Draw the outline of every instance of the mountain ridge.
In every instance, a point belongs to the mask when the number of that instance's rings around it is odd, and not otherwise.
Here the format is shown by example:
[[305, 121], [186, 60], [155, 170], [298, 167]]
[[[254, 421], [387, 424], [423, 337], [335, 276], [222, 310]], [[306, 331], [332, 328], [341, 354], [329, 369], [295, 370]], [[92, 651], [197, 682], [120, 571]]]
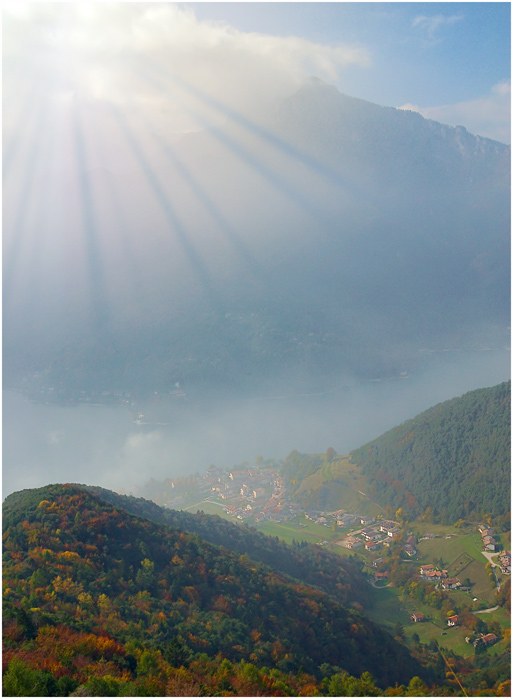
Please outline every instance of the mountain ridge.
[[[344, 96], [335, 89], [317, 85], [297, 92], [266, 113], [258, 123], [234, 119], [209, 132], [190, 134], [161, 153], [161, 159], [129, 176], [121, 172], [115, 180], [119, 198], [125, 202], [123, 234], [139, 266], [116, 267], [116, 275], [107, 275], [90, 300], [60, 288], [61, 267], [49, 268], [55, 289], [42, 285], [29, 310], [5, 292], [4, 331], [4, 374], [48, 371], [50, 385], [79, 383], [82, 390], [92, 385], [148, 391], [151, 385], [232, 386], [251, 393], [258, 385], [287, 372], [307, 381], [343, 374], [364, 377], [418, 367], [421, 346], [472, 346], [476, 335], [494, 343], [509, 320], [510, 148], [428, 120], [417, 114]], [[99, 198], [98, 211], [109, 204], [102, 188], [90, 186], [91, 196]], [[108, 218], [99, 218], [97, 235], [111, 241]], [[111, 244], [110, 259], [123, 260], [123, 249]], [[101, 273], [101, 259], [93, 261], [95, 273]], [[27, 320], [38, 317], [33, 329]], [[8, 246], [4, 263], [10, 265]]]
[[[177, 638], [189, 654], [205, 653], [212, 658], [219, 653], [234, 663], [243, 658], [261, 667], [265, 665], [292, 672], [307, 672], [322, 678], [321, 664], [327, 663], [357, 674], [370, 670], [379, 681], [387, 684], [425, 674], [423, 668], [392, 637], [354, 610], [348, 610], [323, 593], [288, 581], [268, 567], [205, 542], [198, 537], [130, 515], [80, 487], [69, 484], [48, 486], [10, 495], [3, 504], [4, 530], [4, 630], [9, 641], [4, 658], [7, 663], [21, 651], [21, 657], [30, 658], [30, 639], [41, 651], [52, 627], [59, 636], [66, 632], [92, 634], [100, 639], [105, 635], [119, 645], [108, 671], [121, 678], [122, 662], [134, 638], [160, 657], [167, 657]], [[83, 678], [78, 658], [65, 665], [60, 659], [53, 667], [58, 676], [69, 674]], [[89, 667], [93, 675], [101, 674], [101, 664]]]

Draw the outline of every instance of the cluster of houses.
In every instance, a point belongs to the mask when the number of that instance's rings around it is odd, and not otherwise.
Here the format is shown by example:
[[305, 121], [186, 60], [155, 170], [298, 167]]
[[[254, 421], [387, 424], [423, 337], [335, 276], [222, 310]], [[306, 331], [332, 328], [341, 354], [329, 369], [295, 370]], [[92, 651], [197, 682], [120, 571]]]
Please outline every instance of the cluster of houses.
[[461, 587], [461, 583], [459, 579], [454, 577], [448, 578], [448, 570], [440, 570], [432, 564], [425, 564], [420, 567], [419, 572], [422, 580], [430, 582], [440, 582], [442, 589], [446, 590], [457, 589]]
[[484, 551], [497, 551], [497, 543], [493, 536], [494, 530], [484, 525], [480, 525], [478, 529], [481, 535]]
[[[410, 616], [410, 620], [416, 623], [422, 622], [426, 620], [426, 618], [424, 614], [420, 612], [415, 612]], [[458, 625], [458, 615], [453, 615], [447, 618], [447, 627], [453, 627]]]
[[258, 523], [266, 519], [271, 521], [282, 522], [295, 516], [300, 510], [299, 505], [287, 503], [284, 481], [276, 468], [249, 468], [231, 471], [227, 473], [221, 469], [210, 467], [205, 478], [211, 493], [228, 502], [224, 508], [225, 513], [241, 520], [251, 519]]
[[[401, 531], [396, 521], [382, 520], [377, 522], [373, 517], [360, 517], [359, 522], [365, 527], [337, 541], [338, 544], [349, 549], [364, 547], [366, 551], [372, 551], [376, 550], [383, 545], [388, 545], [391, 539]], [[409, 556], [417, 552], [414, 548], [415, 541], [414, 537], [410, 537], [407, 543], [408, 548], [407, 552]], [[408, 553], [409, 551], [414, 553]]]
[[511, 574], [511, 551], [504, 551], [499, 554], [498, 559], [500, 567], [502, 573], [507, 574]]
[[486, 634], [479, 634], [477, 637], [473, 636], [468, 636], [464, 639], [467, 643], [471, 643], [475, 647], [481, 645], [490, 646], [497, 642], [499, 639], [496, 634], [490, 633]]

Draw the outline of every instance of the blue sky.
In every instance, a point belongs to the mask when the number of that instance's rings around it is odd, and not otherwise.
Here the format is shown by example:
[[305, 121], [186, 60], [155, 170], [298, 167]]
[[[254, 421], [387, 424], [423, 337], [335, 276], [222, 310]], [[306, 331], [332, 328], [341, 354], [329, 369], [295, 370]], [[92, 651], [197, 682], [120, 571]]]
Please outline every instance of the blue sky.
[[123, 110], [140, 111], [162, 134], [194, 129], [216, 117], [205, 101], [202, 105], [182, 88], [186, 86], [248, 116], [262, 103], [292, 93], [307, 75], [316, 75], [348, 94], [388, 106], [414, 108], [425, 116], [452, 125], [462, 124], [473, 133], [509, 142], [510, 122], [510, 3], [294, 3], [109, 3], [17, 3], [3, 5], [4, 140], [14, 136], [26, 110], [50, 109], [50, 122], [61, 117], [71, 101], [93, 108], [110, 103]]
[[414, 105], [427, 116], [438, 120], [449, 119], [447, 123], [461, 123], [474, 132], [487, 131], [486, 135], [509, 141], [509, 117], [511, 53], [511, 11], [509, 2], [443, 3], [376, 2], [262, 3], [189, 3], [198, 19], [211, 22], [222, 21], [244, 32], [254, 32], [284, 37], [295, 35], [323, 45], [348, 44], [358, 46], [369, 53], [366, 65], [354, 64], [344, 67], [333, 82], [342, 92], [387, 106]]

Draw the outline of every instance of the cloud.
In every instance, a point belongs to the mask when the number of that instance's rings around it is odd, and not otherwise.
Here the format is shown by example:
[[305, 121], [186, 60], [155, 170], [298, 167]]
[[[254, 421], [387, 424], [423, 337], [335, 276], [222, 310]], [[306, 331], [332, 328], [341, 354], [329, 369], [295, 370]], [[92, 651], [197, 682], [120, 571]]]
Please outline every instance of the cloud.
[[365, 48], [346, 44], [324, 45], [295, 36], [285, 37], [241, 32], [223, 22], [198, 21], [190, 7], [165, 3], [18, 3], [5, 6], [4, 17], [4, 104], [13, 104], [6, 122], [15, 124], [22, 109], [23, 96], [19, 87], [26, 88], [25, 101], [30, 99], [30, 89], [47, 101], [77, 97], [83, 100], [100, 100], [126, 108], [137, 107], [155, 115], [166, 113], [165, 120], [179, 130], [191, 125], [191, 113], [203, 118], [214, 118], [216, 113], [197, 96], [201, 94], [213, 97], [228, 108], [248, 113], [263, 100], [273, 99], [292, 92], [307, 75], [314, 74], [326, 80], [335, 81], [342, 70], [351, 64], [370, 65], [370, 56]]
[[418, 28], [425, 33], [425, 43], [428, 45], [434, 45], [441, 42], [440, 34], [444, 27], [451, 26], [464, 19], [464, 15], [455, 15], [447, 16], [440, 14], [429, 16], [430, 17], [424, 15], [418, 16], [412, 21], [412, 28]]
[[511, 139], [511, 86], [509, 81], [503, 81], [493, 86], [488, 94], [473, 100], [452, 104], [430, 107], [421, 107], [417, 105], [408, 104], [402, 105], [401, 109], [410, 110], [418, 112], [426, 118], [453, 126], [462, 125], [471, 133], [509, 144]]
[[52, 445], [57, 445], [64, 441], [65, 437], [65, 432], [62, 430], [54, 430], [47, 434], [46, 439], [47, 444]]

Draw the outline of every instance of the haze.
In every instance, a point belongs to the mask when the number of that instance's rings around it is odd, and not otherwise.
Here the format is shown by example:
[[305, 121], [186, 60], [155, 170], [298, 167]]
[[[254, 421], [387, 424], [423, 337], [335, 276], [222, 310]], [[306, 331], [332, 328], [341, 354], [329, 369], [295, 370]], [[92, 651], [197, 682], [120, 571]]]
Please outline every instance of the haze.
[[[162, 477], [265, 457], [283, 458], [292, 450], [346, 452], [437, 402], [509, 378], [510, 101], [509, 6], [501, 3], [263, 3], [189, 3], [17, 3], [4, 5], [3, 292], [4, 492], [66, 479], [121, 489], [151, 476]], [[139, 411], [149, 415], [157, 393], [161, 404], [150, 425], [133, 425]]]

